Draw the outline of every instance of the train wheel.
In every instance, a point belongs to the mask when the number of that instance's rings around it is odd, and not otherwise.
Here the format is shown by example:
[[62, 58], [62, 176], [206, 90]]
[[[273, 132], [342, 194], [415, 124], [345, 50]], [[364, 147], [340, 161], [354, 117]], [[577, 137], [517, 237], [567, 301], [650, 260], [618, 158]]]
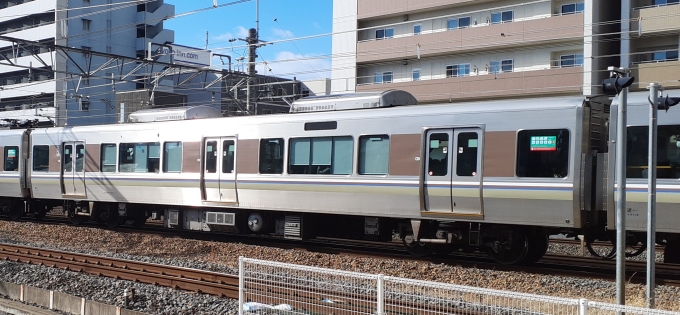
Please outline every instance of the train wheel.
[[525, 233], [517, 228], [512, 230], [507, 230], [496, 238], [487, 249], [487, 252], [496, 262], [508, 265], [515, 264], [521, 261], [527, 256], [529, 245], [528, 239]]
[[7, 202], [8, 213], [11, 220], [16, 221], [20, 219], [23, 215], [23, 211], [22, 207], [15, 202], [11, 201]]
[[110, 228], [116, 228], [121, 225], [124, 221], [122, 217], [121, 217], [116, 209], [109, 207], [106, 216], [106, 225]]
[[75, 225], [79, 225], [81, 224], [85, 221], [85, 217], [84, 216], [76, 215], [72, 215], [69, 217], [71, 224]]
[[542, 258], [548, 250], [549, 246], [549, 241], [548, 236], [541, 232], [537, 232], [532, 235], [528, 240], [528, 251], [526, 256], [522, 262], [526, 264], [531, 264], [536, 262]]
[[434, 251], [434, 246], [429, 243], [423, 243], [419, 242], [414, 239], [413, 234], [407, 234], [403, 239], [403, 243], [407, 251], [412, 255], [418, 257], [422, 257], [430, 255]]

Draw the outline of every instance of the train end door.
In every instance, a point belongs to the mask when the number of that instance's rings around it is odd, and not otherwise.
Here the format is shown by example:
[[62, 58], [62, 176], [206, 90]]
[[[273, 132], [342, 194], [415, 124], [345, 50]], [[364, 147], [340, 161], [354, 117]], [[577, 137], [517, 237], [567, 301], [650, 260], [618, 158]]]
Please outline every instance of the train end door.
[[235, 164], [236, 150], [236, 137], [212, 137], [205, 139], [204, 144], [203, 182], [204, 196], [205, 201], [214, 202], [237, 203], [236, 174]]
[[85, 173], [84, 163], [86, 154], [85, 143], [76, 141], [78, 142], [66, 142], [62, 143], [61, 152], [62, 152], [61, 165], [61, 173], [62, 195], [67, 196], [74, 196], [80, 198], [86, 198]]
[[423, 188], [425, 211], [436, 213], [447, 213], [463, 215], [482, 215], [483, 211], [482, 192], [482, 166], [483, 132], [481, 128], [465, 127], [466, 128], [432, 129], [427, 131], [426, 140], [426, 155]]

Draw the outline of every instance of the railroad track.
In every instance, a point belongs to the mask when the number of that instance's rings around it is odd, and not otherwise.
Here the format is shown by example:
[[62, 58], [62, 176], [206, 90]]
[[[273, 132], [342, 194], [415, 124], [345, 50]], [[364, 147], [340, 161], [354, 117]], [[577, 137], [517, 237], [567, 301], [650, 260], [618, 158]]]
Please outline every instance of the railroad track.
[[[224, 242], [239, 242], [245, 244], [299, 250], [345, 256], [411, 260], [439, 264], [453, 265], [458, 267], [520, 272], [571, 277], [592, 278], [606, 280], [615, 280], [615, 264], [613, 260], [605, 260], [587, 256], [575, 256], [548, 254], [537, 263], [529, 266], [510, 266], [500, 265], [494, 262], [483, 253], [470, 253], [456, 252], [450, 255], [437, 255], [430, 257], [414, 257], [407, 253], [400, 242], [392, 242], [352, 241], [329, 238], [322, 238], [306, 241], [294, 241], [278, 238], [270, 238], [254, 235], [244, 235], [214, 234], [169, 230], [151, 225], [143, 228], [121, 227], [114, 230], [124, 233], [138, 233], [168, 237], [180, 237], [189, 239]], [[657, 283], [661, 285], [680, 286], [680, 265], [659, 263], [656, 268], [657, 272]], [[645, 273], [646, 267], [644, 261], [627, 260], [627, 278], [632, 283], [645, 283]], [[567, 240], [551, 240], [551, 242], [578, 245], [579, 241]], [[65, 224], [55, 220], [44, 224]], [[600, 245], [606, 246], [607, 242]]]
[[234, 299], [238, 298], [238, 276], [229, 275], [213, 272], [127, 260], [68, 252], [8, 244], [0, 244], [0, 260], [40, 265], [113, 278], [162, 286], [220, 296]]

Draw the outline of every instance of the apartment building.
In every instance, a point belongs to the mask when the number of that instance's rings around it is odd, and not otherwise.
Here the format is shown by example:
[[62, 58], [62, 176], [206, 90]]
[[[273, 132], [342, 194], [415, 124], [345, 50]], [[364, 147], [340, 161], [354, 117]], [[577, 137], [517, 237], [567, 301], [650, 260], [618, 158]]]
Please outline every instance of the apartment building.
[[[163, 20], [176, 12], [173, 5], [165, 4], [163, 0], [131, 2], [127, 0], [0, 0], [0, 35], [27, 40], [49, 43], [75, 48], [131, 57], [143, 56], [149, 43], [164, 44], [174, 42], [174, 31], [163, 29]], [[0, 41], [0, 59], [12, 60], [19, 67], [3, 63], [0, 68], [0, 118], [30, 118], [22, 114], [33, 108], [40, 108], [47, 112], [51, 109], [56, 110], [56, 124], [61, 125], [74, 125], [112, 123], [116, 121], [117, 112], [111, 80], [105, 79], [113, 75], [112, 71], [105, 70], [93, 77], [79, 76], [81, 69], [95, 69], [106, 62], [106, 57], [77, 56], [41, 49], [37, 51], [30, 51], [6, 41]], [[118, 82], [115, 87], [116, 91], [134, 90], [138, 88], [136, 82]]]
[[573, 0], [506, 1], [440, 0], [334, 0], [333, 58], [332, 89], [334, 93], [345, 91], [375, 91], [389, 89], [401, 89], [413, 93], [421, 103], [452, 102], [469, 100], [552, 95], [586, 95], [595, 94], [600, 83], [608, 75], [607, 66], [618, 65], [620, 23], [612, 22], [620, 18], [621, 8], [619, 1]]
[[630, 17], [630, 33], [621, 43], [621, 50], [622, 56], [630, 56], [622, 59], [622, 64], [628, 65], [637, 82], [632, 88], [636, 90], [643, 90], [652, 82], [656, 82], [662, 85], [667, 89], [672, 88], [680, 88], [680, 62], [678, 58], [680, 47], [680, 0], [625, 0], [623, 4], [622, 16], [627, 19], [626, 14]]

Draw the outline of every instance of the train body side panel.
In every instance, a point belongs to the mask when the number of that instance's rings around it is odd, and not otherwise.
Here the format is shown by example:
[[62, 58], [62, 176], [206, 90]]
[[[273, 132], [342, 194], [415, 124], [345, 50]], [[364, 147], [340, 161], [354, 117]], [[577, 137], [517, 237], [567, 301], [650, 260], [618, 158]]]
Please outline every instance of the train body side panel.
[[[116, 161], [121, 160], [121, 143], [160, 143], [160, 161], [164, 158], [163, 145], [167, 142], [202, 143], [206, 137], [236, 137], [238, 143], [236, 155], [236, 170], [237, 204], [225, 205], [204, 202], [201, 187], [201, 174], [205, 161], [200, 144], [184, 147], [182, 172], [162, 172], [132, 171], [119, 168], [112, 171], [101, 171], [101, 161], [90, 161], [86, 175], [86, 200], [114, 202], [255, 209], [295, 212], [356, 215], [401, 218], [424, 218], [563, 227], [576, 227], [580, 224], [578, 199], [581, 146], [581, 112], [583, 99], [575, 98], [565, 101], [553, 99], [504, 101], [461, 105], [453, 104], [301, 114], [239, 117], [156, 123], [41, 129], [34, 131], [33, 145], [50, 145], [49, 170], [32, 173], [34, 198], [67, 199], [61, 189], [61, 143], [82, 140], [89, 149], [102, 144], [117, 144]], [[490, 172], [483, 176], [481, 192], [483, 207], [482, 216], [462, 217], [452, 213], [433, 213], [422, 209], [420, 186], [423, 168], [423, 157], [414, 150], [414, 143], [426, 128], [464, 128], [484, 125], [486, 144], [482, 169]], [[567, 129], [570, 135], [568, 172], [566, 177], [518, 178], [515, 172], [517, 144], [502, 141], [515, 141], [518, 131], [538, 129]], [[339, 137], [351, 137], [353, 141], [353, 169], [350, 175], [306, 174], [289, 174], [290, 139], [309, 137]], [[390, 157], [390, 175], [359, 175], [357, 169], [360, 137], [366, 135], [390, 135], [394, 147], [409, 142], [393, 153], [400, 157]], [[285, 142], [282, 174], [258, 174], [259, 139], [283, 138]], [[305, 131], [305, 122], [337, 121], [336, 129]]]

